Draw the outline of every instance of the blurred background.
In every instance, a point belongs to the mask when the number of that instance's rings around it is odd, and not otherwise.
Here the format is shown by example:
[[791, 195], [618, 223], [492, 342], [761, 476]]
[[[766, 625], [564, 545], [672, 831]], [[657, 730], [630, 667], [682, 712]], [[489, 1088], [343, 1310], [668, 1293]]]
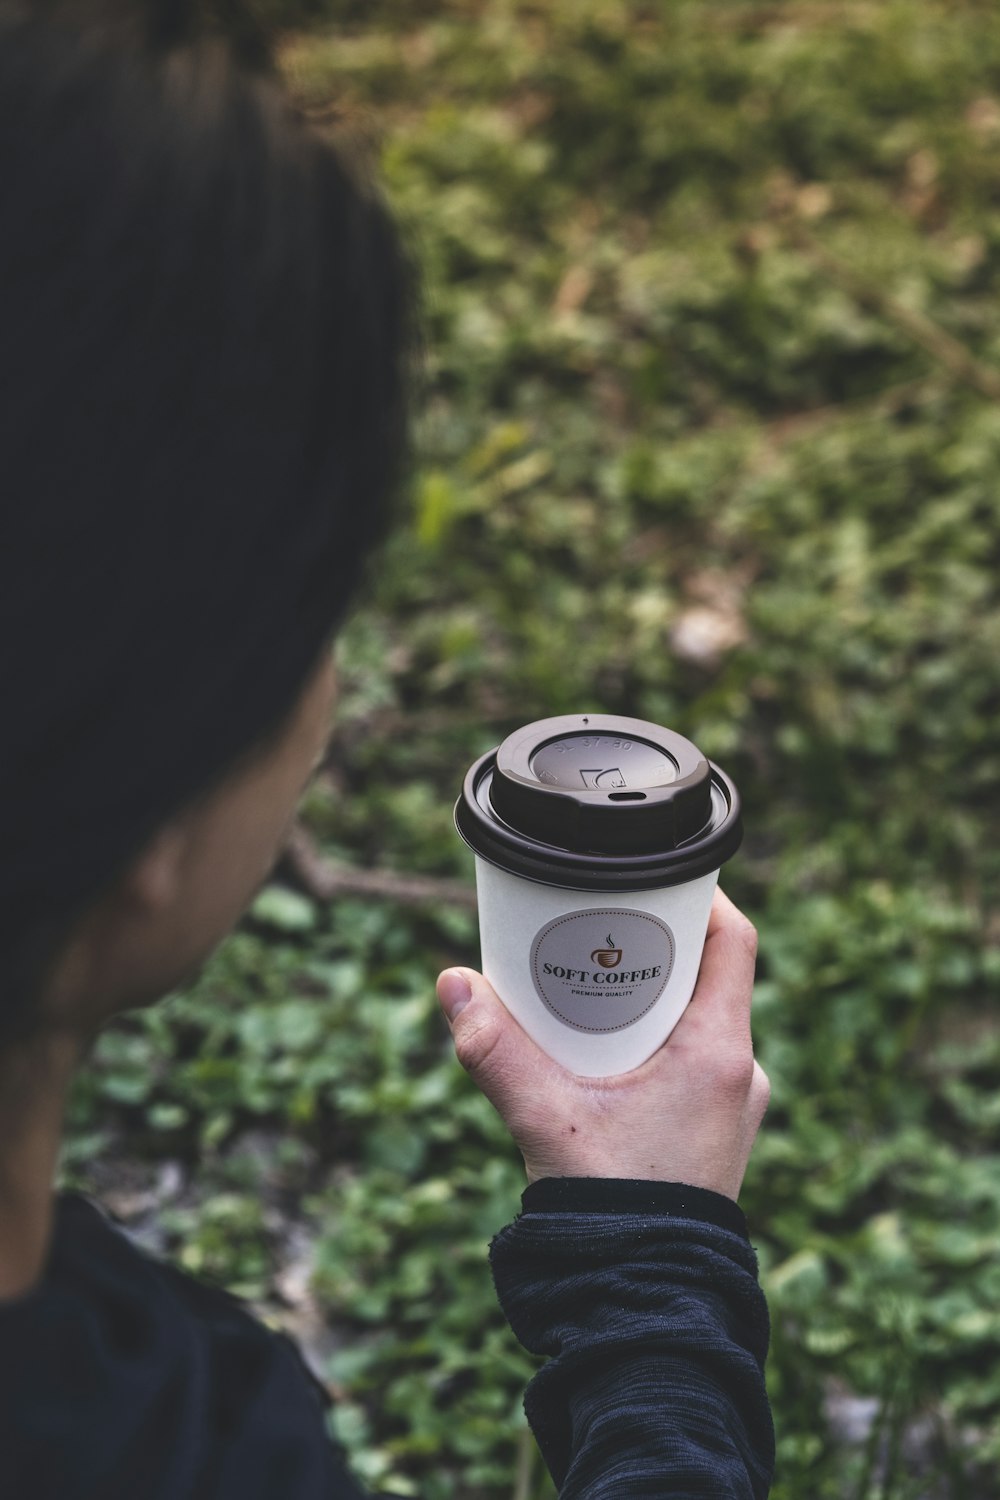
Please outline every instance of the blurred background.
[[349, 129], [375, 160], [423, 270], [425, 349], [416, 476], [375, 592], [341, 640], [342, 697], [333, 749], [275, 879], [193, 989], [106, 1031], [76, 1097], [64, 1175], [102, 1197], [143, 1243], [236, 1290], [300, 1340], [338, 1399], [337, 1429], [367, 1482], [430, 1500], [544, 1500], [554, 1494], [522, 1420], [521, 1393], [533, 1369], [496, 1309], [485, 1258], [489, 1237], [517, 1211], [523, 1172], [499, 1122], [457, 1068], [432, 995], [439, 966], [478, 960], [471, 856], [452, 831], [451, 807], [467, 763], [528, 719], [589, 708], [655, 719], [686, 733], [732, 774], [745, 793], [747, 841], [724, 881], [762, 934], [754, 1034], [774, 1095], [743, 1194], [775, 1325], [768, 1377], [779, 1438], [775, 1500], [946, 1500], [995, 1496], [1000, 1450], [1000, 586], [1000, 14], [991, 0], [538, 0], [271, 0], [289, 84], [323, 128]]

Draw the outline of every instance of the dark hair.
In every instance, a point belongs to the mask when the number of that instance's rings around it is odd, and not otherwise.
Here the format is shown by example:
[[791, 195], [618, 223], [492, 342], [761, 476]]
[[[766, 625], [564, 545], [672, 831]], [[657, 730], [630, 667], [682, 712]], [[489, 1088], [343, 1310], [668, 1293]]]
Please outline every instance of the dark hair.
[[384, 528], [404, 449], [410, 275], [390, 216], [359, 170], [294, 111], [270, 72], [259, 33], [190, 35], [195, 7], [171, 3], [117, 12], [63, 5], [14, 6], [0, 0], [0, 852], [0, 1031], [23, 1024], [56, 942], [168, 816], [205, 791], [286, 718], [350, 602]]

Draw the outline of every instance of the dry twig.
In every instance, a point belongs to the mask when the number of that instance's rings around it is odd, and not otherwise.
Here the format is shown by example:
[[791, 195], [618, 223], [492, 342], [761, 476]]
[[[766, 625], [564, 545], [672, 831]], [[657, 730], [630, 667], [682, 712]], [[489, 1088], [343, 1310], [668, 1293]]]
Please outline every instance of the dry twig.
[[411, 876], [387, 869], [362, 870], [334, 863], [321, 854], [307, 829], [300, 823], [295, 824], [284, 854], [296, 877], [308, 894], [319, 901], [329, 901], [338, 896], [353, 895], [392, 900], [405, 905], [448, 905], [474, 911], [476, 905], [475, 890], [462, 881], [426, 876]]
[[927, 352], [956, 379], [962, 381], [990, 400], [1000, 400], [1000, 370], [978, 360], [971, 350], [927, 315], [906, 305], [835, 255], [801, 223], [790, 219], [786, 223], [787, 237], [804, 252], [814, 264], [862, 306], [891, 322]]
[[537, 1450], [531, 1431], [523, 1429], [519, 1437], [517, 1451], [515, 1479], [511, 1500], [530, 1500]]

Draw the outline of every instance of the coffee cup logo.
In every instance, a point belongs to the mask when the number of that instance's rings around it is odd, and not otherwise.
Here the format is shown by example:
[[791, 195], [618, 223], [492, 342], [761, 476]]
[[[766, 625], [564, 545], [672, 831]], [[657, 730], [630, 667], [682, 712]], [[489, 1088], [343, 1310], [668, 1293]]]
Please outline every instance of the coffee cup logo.
[[607, 948], [594, 950], [591, 954], [591, 959], [602, 967], [609, 970], [615, 968], [622, 962], [622, 949], [614, 947], [612, 936], [607, 937]]
[[[601, 1033], [619, 1032], [634, 1024], [652, 1009], [668, 984], [674, 961], [674, 940], [672, 931], [658, 916], [640, 909], [576, 909], [551, 918], [536, 934], [529, 958], [536, 992], [548, 1010], [567, 1026], [582, 1032]], [[607, 920], [612, 922], [605, 944], [591, 950], [589, 964], [585, 958], [590, 944]]]

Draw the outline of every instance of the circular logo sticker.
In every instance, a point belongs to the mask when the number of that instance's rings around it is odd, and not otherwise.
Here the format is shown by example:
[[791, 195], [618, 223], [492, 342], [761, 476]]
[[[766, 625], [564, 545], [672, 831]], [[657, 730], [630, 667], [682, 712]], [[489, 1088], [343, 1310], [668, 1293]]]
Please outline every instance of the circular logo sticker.
[[536, 991], [548, 1009], [565, 1024], [585, 1032], [614, 1032], [628, 1027], [651, 1009], [667, 985], [674, 961], [675, 945], [670, 927], [648, 912], [617, 909], [587, 909], [566, 914], [547, 923], [536, 935], [531, 950], [531, 966]]

